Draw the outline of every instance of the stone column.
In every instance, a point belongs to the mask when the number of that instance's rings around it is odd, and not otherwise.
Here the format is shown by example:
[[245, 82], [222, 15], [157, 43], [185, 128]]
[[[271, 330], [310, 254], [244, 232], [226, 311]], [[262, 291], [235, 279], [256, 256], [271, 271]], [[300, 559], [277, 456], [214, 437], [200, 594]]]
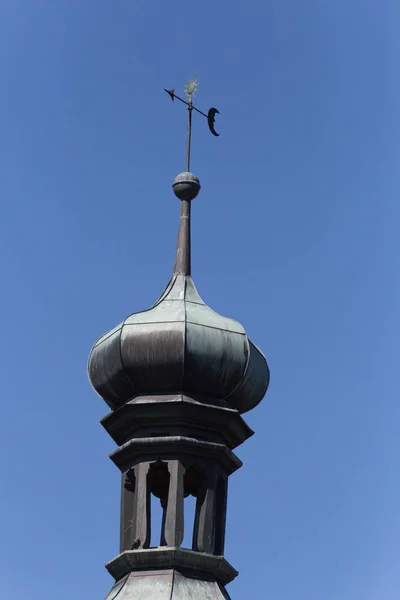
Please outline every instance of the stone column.
[[162, 539], [168, 547], [179, 547], [183, 541], [184, 529], [184, 477], [185, 469], [179, 460], [172, 460], [168, 462], [168, 468], [170, 475], [169, 489], [165, 517], [165, 522], [162, 535]]
[[134, 481], [132, 481], [129, 472], [122, 473], [121, 482], [121, 509], [120, 532], [120, 552], [131, 549], [133, 538], [133, 521], [134, 499]]
[[148, 461], [135, 465], [134, 470], [136, 480], [133, 507], [133, 513], [132, 542], [136, 542], [138, 548], [148, 548], [150, 545], [150, 492], [147, 480], [147, 476], [150, 464]]
[[216, 466], [211, 465], [206, 468], [206, 475], [204, 485], [200, 491], [196, 507], [196, 529], [194, 535], [194, 545], [193, 549], [198, 551], [212, 554], [214, 553], [215, 539], [216, 503], [216, 492], [217, 470]]
[[226, 520], [227, 500], [227, 493], [228, 479], [225, 473], [221, 473], [218, 479], [216, 489], [216, 525], [215, 542], [214, 553], [221, 556], [224, 554]]

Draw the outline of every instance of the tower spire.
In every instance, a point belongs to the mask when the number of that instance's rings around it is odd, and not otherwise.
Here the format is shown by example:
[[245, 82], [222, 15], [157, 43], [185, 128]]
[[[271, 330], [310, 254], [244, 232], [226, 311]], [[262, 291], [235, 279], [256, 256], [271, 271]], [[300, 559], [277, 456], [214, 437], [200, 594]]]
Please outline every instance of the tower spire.
[[194, 174], [190, 172], [191, 148], [192, 122], [192, 113], [195, 111], [207, 118], [210, 131], [216, 136], [220, 135], [214, 130], [215, 114], [220, 112], [215, 108], [211, 108], [206, 114], [193, 105], [193, 98], [198, 88], [198, 80], [194, 78], [188, 81], [185, 88], [186, 100], [176, 95], [174, 89], [169, 90], [165, 89], [173, 101], [176, 99], [183, 103], [187, 106], [188, 114], [188, 121], [186, 151], [186, 158], [185, 171], [177, 176], [173, 184], [174, 193], [181, 201], [180, 218], [177, 243], [174, 266], [174, 275], [178, 274], [191, 275], [191, 238], [190, 234], [191, 226], [190, 220], [191, 216], [191, 202], [198, 194], [201, 188], [199, 180]]
[[[189, 276], [191, 275], [191, 200], [183, 198], [181, 200], [180, 217], [177, 242], [174, 265], [174, 275], [181, 274]], [[186, 177], [186, 181], [177, 185], [188, 185], [187, 177]], [[189, 173], [185, 173], [185, 176], [192, 175]], [[198, 189], [200, 189], [200, 185], [198, 182]], [[175, 191], [177, 186], [173, 187]]]
[[[229, 600], [225, 587], [238, 573], [224, 557], [228, 478], [243, 465], [233, 451], [253, 434], [241, 415], [261, 402], [269, 383], [269, 369], [264, 354], [251, 342], [240, 323], [216, 313], [204, 303], [190, 277], [190, 204], [200, 190], [200, 182], [188, 169], [176, 177], [173, 186], [175, 194], [181, 201], [181, 214], [174, 272], [185, 276], [172, 278], [159, 299], [151, 309], [131, 314], [118, 326], [99, 338], [91, 350], [88, 365], [89, 381], [111, 410], [102, 420], [102, 424], [117, 445], [110, 457], [121, 473], [120, 549], [118, 555], [105, 566], [116, 581], [106, 600], [113, 600], [122, 592], [120, 597], [129, 600], [146, 597], [150, 600], [191, 598], [195, 600]], [[196, 85], [192, 80], [186, 89], [189, 114], [186, 167], [190, 168], [191, 117], [195, 110], [192, 100]], [[185, 500], [189, 495], [195, 499], [194, 516], [185, 515]], [[152, 496], [159, 500], [162, 513], [161, 523], [155, 520]], [[184, 531], [191, 533], [191, 541], [185, 542]], [[173, 90], [167, 93], [176, 98]]]

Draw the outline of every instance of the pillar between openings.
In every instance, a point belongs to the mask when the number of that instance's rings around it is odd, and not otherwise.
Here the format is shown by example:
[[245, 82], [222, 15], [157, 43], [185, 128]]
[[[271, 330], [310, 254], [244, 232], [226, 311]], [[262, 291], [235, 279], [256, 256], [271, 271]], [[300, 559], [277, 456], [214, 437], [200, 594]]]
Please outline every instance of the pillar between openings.
[[204, 482], [199, 492], [196, 505], [196, 510], [195, 527], [193, 545], [193, 549], [202, 552], [214, 554], [216, 522], [216, 486], [219, 470], [215, 465], [207, 465], [205, 473]]
[[121, 479], [121, 508], [120, 531], [120, 553], [131, 548], [134, 537], [133, 536], [133, 518], [134, 502], [135, 482], [135, 478], [133, 470], [130, 470], [122, 474]]
[[183, 541], [184, 529], [184, 480], [185, 466], [177, 459], [168, 461], [168, 468], [170, 475], [168, 497], [165, 512], [165, 519], [163, 519], [163, 524], [162, 539], [168, 547], [179, 547]]
[[[147, 479], [150, 463], [148, 462], [143, 462], [136, 465], [123, 475], [122, 498], [121, 531], [120, 543], [121, 551], [136, 548], [148, 548], [150, 545], [150, 492]], [[134, 489], [129, 485], [134, 477]]]

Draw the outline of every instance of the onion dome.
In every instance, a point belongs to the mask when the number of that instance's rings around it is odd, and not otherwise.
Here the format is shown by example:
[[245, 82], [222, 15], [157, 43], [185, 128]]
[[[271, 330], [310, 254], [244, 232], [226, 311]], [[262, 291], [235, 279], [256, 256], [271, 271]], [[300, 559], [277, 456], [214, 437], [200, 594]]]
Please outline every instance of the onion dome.
[[249, 339], [242, 325], [231, 319], [219, 315], [206, 305], [199, 295], [191, 277], [190, 256], [190, 217], [191, 201], [200, 191], [200, 182], [192, 173], [181, 173], [175, 180], [173, 187], [175, 193], [181, 201], [181, 215], [173, 276], [162, 295], [151, 309], [131, 314], [119, 325], [96, 342], [90, 354], [88, 368], [89, 379], [95, 390], [113, 410], [140, 396], [154, 396], [182, 393], [204, 402], [225, 402], [242, 413], [251, 409], [261, 401], [269, 385], [269, 369], [264, 355]]

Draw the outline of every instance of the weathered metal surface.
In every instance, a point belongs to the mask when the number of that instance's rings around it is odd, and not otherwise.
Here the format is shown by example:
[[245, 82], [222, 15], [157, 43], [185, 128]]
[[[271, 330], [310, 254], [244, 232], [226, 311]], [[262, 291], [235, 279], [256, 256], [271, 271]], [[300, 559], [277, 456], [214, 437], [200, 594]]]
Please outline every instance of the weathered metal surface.
[[106, 597], [105, 600], [114, 600], [118, 595], [120, 599], [121, 600], [122, 596], [121, 592], [126, 584], [128, 577], [129, 576], [125, 576], [124, 578], [114, 584], [110, 591]]
[[[199, 180], [196, 175], [188, 171], [186, 171], [181, 173], [176, 176], [173, 185], [173, 189], [175, 194], [180, 200], [184, 202], [188, 202], [196, 198], [201, 188]], [[180, 272], [179, 270], [174, 272]]]
[[[191, 275], [191, 226], [190, 222], [191, 208], [191, 203], [188, 196], [185, 200], [183, 196], [185, 190], [179, 183], [175, 190], [174, 188], [175, 193], [181, 193], [182, 196], [180, 218], [176, 251], [174, 265], [174, 274], [180, 274]], [[188, 190], [185, 191], [188, 195]]]
[[121, 325], [113, 330], [108, 335], [102, 336], [92, 349], [89, 360], [89, 374], [91, 382], [94, 388], [107, 403], [111, 408], [115, 408], [137, 394], [137, 391], [129, 379], [122, 363], [121, 350]]
[[266, 360], [262, 352], [248, 339], [250, 353], [249, 358], [244, 376], [240, 384], [232, 394], [225, 399], [241, 413], [249, 411], [256, 406], [266, 393], [269, 383], [270, 375]]
[[229, 600], [229, 597], [226, 591], [215, 581], [208, 581], [195, 579], [187, 577], [175, 571], [173, 586], [173, 591], [171, 600]]
[[191, 571], [195, 577], [206, 579], [205, 575], [212, 576], [222, 585], [226, 585], [232, 581], [239, 573], [221, 556], [212, 555], [181, 548], [166, 548], [162, 547], [143, 550], [136, 550], [126, 551], [120, 554], [106, 565], [107, 570], [114, 578], [117, 581], [131, 572], [147, 570], [166, 569], [175, 569]]
[[122, 324], [108, 335], [102, 336], [95, 345], [89, 359], [89, 376], [93, 386], [113, 409], [140, 395], [151, 394], [192, 393], [226, 400], [241, 413], [253, 408], [264, 396], [269, 380], [269, 371], [265, 357], [249, 340], [242, 326], [234, 320], [219, 315], [203, 303], [190, 276], [178, 274], [173, 279], [159, 300], [152, 309], [131, 315]]
[[180, 389], [182, 378], [182, 370], [185, 357], [185, 332], [184, 323], [180, 322], [164, 323], [145, 323], [132, 326], [124, 326], [121, 331], [121, 354], [126, 374], [133, 383], [136, 388], [142, 392], [163, 393], [169, 393]]
[[118, 600], [230, 600], [229, 596], [224, 588], [214, 578], [202, 579], [197, 579], [172, 569], [164, 571], [148, 571], [134, 572], [113, 587], [105, 600], [115, 600], [118, 596]]
[[137, 539], [138, 544], [137, 547], [142, 548], [148, 548], [150, 544], [150, 490], [147, 484], [147, 475], [151, 464], [147, 462], [142, 462], [134, 466], [134, 470], [136, 482], [133, 506], [132, 523], [132, 528], [133, 530], [132, 537]]
[[[156, 438], [134, 439], [115, 452], [112, 458], [125, 476], [122, 493], [120, 551], [149, 547], [150, 535], [150, 494], [154, 494], [161, 502], [164, 512], [164, 517], [160, 532], [161, 545], [175, 548], [181, 545], [185, 530], [193, 531], [192, 550], [218, 555], [223, 555], [225, 532], [227, 483], [227, 476], [242, 463], [223, 445], [210, 443], [188, 438], [170, 436], [165, 438]], [[196, 499], [194, 522], [184, 522], [184, 498], [192, 494]]]
[[136, 500], [135, 496], [136, 488], [136, 482], [132, 476], [132, 471], [122, 473], [121, 480], [121, 501], [120, 524], [120, 552], [122, 552], [128, 548], [132, 548], [132, 544], [134, 539], [133, 535], [133, 531], [135, 524], [134, 519], [136, 507]]
[[176, 394], [159, 396], [140, 396], [127, 403], [117, 411], [108, 413], [100, 422], [117, 445], [122, 445], [134, 437], [145, 437], [149, 435], [161, 436], [166, 430], [171, 435], [185, 435], [191, 437], [201, 437], [206, 441], [213, 441], [219, 443], [225, 443], [230, 449], [234, 449], [250, 437], [254, 433], [235, 409], [227, 406], [209, 404], [212, 399], [204, 398], [201, 402], [186, 395]]
[[170, 478], [164, 528], [162, 533], [162, 537], [165, 541], [165, 545], [171, 547], [179, 547], [183, 541], [184, 531], [184, 482], [185, 468], [180, 460], [170, 460], [168, 463], [168, 469], [170, 474]]
[[229, 474], [231, 474], [241, 467], [242, 463], [238, 457], [230, 450], [225, 445], [212, 442], [207, 442], [184, 436], [166, 436], [160, 437], [134, 438], [123, 445], [112, 453], [110, 457], [114, 463], [122, 472], [146, 457], [146, 460], [156, 460], [158, 456], [163, 457], [175, 457], [180, 455], [200, 458], [216, 462]]
[[186, 329], [186, 342], [183, 384], [183, 390], [189, 393], [197, 393], [207, 395], [212, 391], [216, 397], [226, 398], [240, 383], [244, 374], [247, 362], [247, 346], [245, 336], [224, 330], [187, 322]]
[[220, 315], [204, 304], [200, 303], [200, 297], [195, 292], [194, 283], [191, 289], [192, 300], [189, 300], [187, 291], [186, 293], [185, 312], [186, 323], [210, 327], [217, 330], [240, 334], [245, 335], [245, 330], [238, 322]]
[[181, 322], [185, 322], [185, 306], [183, 302], [176, 302], [176, 299], [165, 299], [150, 310], [139, 313], [135, 313], [127, 318], [124, 322], [124, 326], [135, 325], [142, 325], [145, 323], [160, 323]]
[[[174, 574], [172, 570], [171, 572], [158, 572], [152, 573], [150, 572], [139, 574], [134, 573], [130, 574], [126, 582], [116, 600], [171, 600], [172, 596]], [[106, 600], [113, 600], [113, 598], [108, 599], [108, 596]]]
[[217, 481], [221, 471], [214, 465], [206, 471], [203, 488], [198, 495], [196, 510], [196, 529], [194, 533], [194, 540], [195, 544], [194, 549], [211, 554], [215, 554], [215, 540], [216, 522], [222, 516], [217, 514], [216, 505]]

